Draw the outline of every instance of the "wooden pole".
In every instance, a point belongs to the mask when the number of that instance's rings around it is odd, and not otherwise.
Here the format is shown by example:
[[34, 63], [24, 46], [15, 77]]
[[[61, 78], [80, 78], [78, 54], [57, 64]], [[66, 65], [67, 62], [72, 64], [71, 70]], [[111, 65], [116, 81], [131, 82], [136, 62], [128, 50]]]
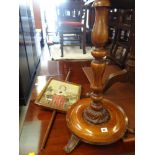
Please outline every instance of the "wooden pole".
[[45, 147], [47, 142], [47, 138], [48, 139], [51, 128], [54, 122], [54, 117], [55, 119], [56, 113], [58, 111], [54, 110], [53, 110], [51, 119], [50, 119], [46, 132], [41, 146], [41, 150], [43, 150]]
[[[52, 113], [52, 115], [47, 128], [45, 135], [43, 139], [42, 146], [41, 144], [41, 149], [42, 151], [45, 147], [49, 136], [49, 134], [54, 123], [54, 121], [57, 111], [55, 108]], [[71, 71], [70, 68], [65, 79], [65, 81], [68, 81], [70, 76]]]

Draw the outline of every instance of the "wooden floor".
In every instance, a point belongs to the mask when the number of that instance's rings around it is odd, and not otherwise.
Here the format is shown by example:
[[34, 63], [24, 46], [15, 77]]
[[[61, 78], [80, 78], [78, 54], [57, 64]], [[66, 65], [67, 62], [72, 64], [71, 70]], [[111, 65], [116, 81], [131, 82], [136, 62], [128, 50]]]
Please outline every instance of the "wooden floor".
[[49, 51], [47, 46], [46, 43], [42, 50], [42, 54], [40, 59], [40, 63], [37, 71], [36, 76], [45, 75], [50, 75], [48, 68], [48, 61], [51, 61], [51, 59]]
[[[90, 84], [86, 76], [82, 76], [82, 70], [78, 70], [79, 67], [83, 65], [83, 62], [81, 65], [77, 64], [76, 67], [74, 64], [67, 62], [66, 65], [63, 61], [57, 65], [57, 63], [50, 60], [50, 57], [47, 46], [43, 50], [40, 62], [40, 65], [36, 73], [37, 77], [34, 83], [30, 101], [28, 109], [23, 126], [20, 138], [20, 155], [28, 155], [28, 153], [33, 152], [37, 155], [66, 155], [63, 149], [67, 143], [69, 139], [71, 134], [67, 127], [65, 119], [65, 114], [58, 113], [47, 143], [46, 148], [41, 152], [40, 149], [48, 124], [52, 114], [52, 112], [41, 108], [34, 104], [35, 99], [39, 92], [51, 75], [52, 76], [59, 79], [64, 80], [66, 75], [65, 71], [69, 67], [74, 68], [71, 78], [71, 82], [76, 82], [80, 81], [82, 85], [85, 89], [82, 90], [82, 98], [88, 92]], [[130, 142], [122, 142], [121, 140], [116, 143], [110, 145], [104, 146], [96, 146], [88, 144], [81, 142], [75, 150], [70, 155], [103, 155], [101, 154], [110, 155], [134, 155], [134, 141]], [[128, 116], [130, 120], [130, 127], [134, 127], [134, 87], [129, 84], [117, 84], [104, 95], [109, 99], [115, 100], [117, 104], [119, 102], [126, 111]], [[91, 62], [87, 61], [89, 62], [85, 62], [85, 66], [89, 66]], [[60, 69], [54, 69], [58, 67]], [[129, 105], [128, 107], [125, 105]], [[78, 72], [78, 77], [77, 75]]]

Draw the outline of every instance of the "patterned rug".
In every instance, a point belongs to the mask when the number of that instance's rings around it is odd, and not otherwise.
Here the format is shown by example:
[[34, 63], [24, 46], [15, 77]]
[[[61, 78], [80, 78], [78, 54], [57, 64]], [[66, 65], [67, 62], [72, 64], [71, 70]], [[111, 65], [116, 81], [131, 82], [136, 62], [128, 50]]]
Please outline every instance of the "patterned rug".
[[93, 57], [91, 54], [91, 51], [93, 51], [94, 47], [91, 47], [87, 46], [86, 49], [86, 54], [83, 54], [83, 50], [79, 48], [81, 47], [77, 46], [64, 46], [64, 57], [61, 57], [61, 55], [60, 44], [54, 44], [54, 45], [50, 47], [51, 57], [51, 59], [57, 60], [66, 59], [90, 59], [90, 60], [94, 58]]

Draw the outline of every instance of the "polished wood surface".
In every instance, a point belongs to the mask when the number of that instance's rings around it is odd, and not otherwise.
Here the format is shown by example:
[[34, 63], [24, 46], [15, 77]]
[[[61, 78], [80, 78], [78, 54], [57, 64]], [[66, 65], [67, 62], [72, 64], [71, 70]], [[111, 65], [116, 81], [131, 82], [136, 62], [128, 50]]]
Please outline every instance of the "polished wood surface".
[[105, 145], [113, 143], [117, 141], [121, 138], [123, 138], [124, 135], [127, 129], [128, 123], [128, 119], [125, 113], [122, 108], [117, 105], [109, 100], [105, 99], [102, 99], [102, 104], [110, 114], [110, 117], [108, 121], [103, 123], [95, 124], [95, 125], [89, 122], [86, 121], [88, 120], [83, 119], [83, 115], [84, 111], [89, 105], [91, 101], [91, 99], [89, 98], [83, 98], [85, 99], [81, 99], [77, 104], [75, 104], [68, 110], [66, 118], [68, 128], [78, 137], [80, 137], [81, 140], [87, 143], [99, 145]]
[[[81, 98], [86, 97], [86, 93], [90, 91], [90, 86], [89, 82], [82, 69], [82, 67], [86, 67], [90, 66], [90, 61], [80, 61], [82, 62], [74, 61], [49, 61], [48, 66], [49, 71], [51, 74], [51, 76], [38, 76], [34, 85], [29, 106], [26, 117], [24, 123], [20, 138], [20, 155], [26, 155], [34, 150], [35, 154], [42, 155], [56, 154], [61, 155], [66, 154], [63, 149], [71, 135], [70, 131], [67, 127], [65, 114], [59, 113], [57, 114], [45, 148], [43, 151], [40, 151], [42, 142], [50, 120], [52, 115], [52, 111], [47, 110], [40, 107], [34, 104], [36, 97], [42, 89], [46, 83], [48, 79], [52, 76], [56, 79], [65, 80], [65, 78], [69, 69], [71, 69], [70, 82], [74, 82], [82, 85], [82, 91]], [[108, 99], [122, 107], [126, 114], [129, 120], [129, 127], [134, 129], [135, 125], [135, 109], [134, 102], [135, 95], [134, 90], [134, 86], [129, 83], [117, 83], [110, 88], [104, 95], [105, 98]], [[102, 154], [111, 155], [116, 155], [122, 153], [130, 152], [134, 152], [135, 145], [134, 142], [134, 134], [128, 134], [125, 141], [120, 140], [116, 143], [105, 146], [95, 146], [81, 142], [79, 147], [70, 154], [77, 155], [81, 154], [90, 155], [98, 155]]]

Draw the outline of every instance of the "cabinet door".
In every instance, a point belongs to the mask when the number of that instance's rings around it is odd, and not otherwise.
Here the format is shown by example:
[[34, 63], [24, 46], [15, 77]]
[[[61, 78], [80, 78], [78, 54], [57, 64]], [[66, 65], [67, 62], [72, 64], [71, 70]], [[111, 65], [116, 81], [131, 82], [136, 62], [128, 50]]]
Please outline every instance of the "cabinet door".
[[29, 7], [26, 0], [20, 0], [20, 5], [21, 3], [20, 7], [21, 23], [21, 25], [23, 29], [23, 33], [26, 49], [27, 57], [29, 68], [31, 78], [32, 76], [33, 78], [33, 76], [35, 69], [34, 59], [33, 52], [32, 44], [33, 44], [31, 37], [31, 35], [29, 23], [28, 13], [27, 11]]
[[31, 4], [33, 2], [30, 0], [20, 0], [19, 7], [19, 16], [20, 20], [19, 29], [19, 39], [20, 37], [19, 44], [19, 61], [20, 85], [20, 91], [21, 89], [20, 95], [22, 96], [23, 94], [23, 99], [26, 100], [29, 94], [30, 89], [36, 72], [37, 66], [39, 62], [40, 55], [38, 53], [38, 49], [35, 47], [37, 46], [36, 37], [35, 27], [34, 20], [33, 12]]
[[19, 48], [20, 51], [19, 56], [19, 69], [21, 77], [21, 81], [24, 94], [26, 94], [26, 96], [29, 89], [30, 81], [30, 77], [28, 65], [26, 54], [25, 49], [26, 48], [22, 45], [20, 45]]
[[19, 83], [23, 85], [21, 86], [22, 90], [22, 93], [25, 94], [25, 97], [28, 93], [29, 87], [28, 87], [30, 83], [30, 75], [28, 62], [27, 57], [25, 46], [23, 35], [22, 27], [21, 25], [21, 21], [19, 18], [19, 66], [20, 78], [20, 82], [22, 83]]
[[28, 87], [30, 84], [30, 75], [28, 62], [27, 58], [27, 54], [26, 52], [24, 39], [22, 26], [21, 23], [21, 19], [19, 15], [19, 65], [20, 79], [22, 86], [22, 88], [23, 94], [27, 95], [29, 87], [28, 89]]
[[33, 10], [32, 6], [32, 2], [31, 0], [27, 0], [27, 3], [29, 7], [27, 7], [27, 12], [29, 25], [30, 31], [31, 40], [32, 44], [31, 43], [32, 47], [33, 54], [34, 60], [34, 64], [36, 68], [39, 61], [39, 56], [40, 56], [37, 49], [36, 44], [37, 46], [36, 35], [35, 24]]

